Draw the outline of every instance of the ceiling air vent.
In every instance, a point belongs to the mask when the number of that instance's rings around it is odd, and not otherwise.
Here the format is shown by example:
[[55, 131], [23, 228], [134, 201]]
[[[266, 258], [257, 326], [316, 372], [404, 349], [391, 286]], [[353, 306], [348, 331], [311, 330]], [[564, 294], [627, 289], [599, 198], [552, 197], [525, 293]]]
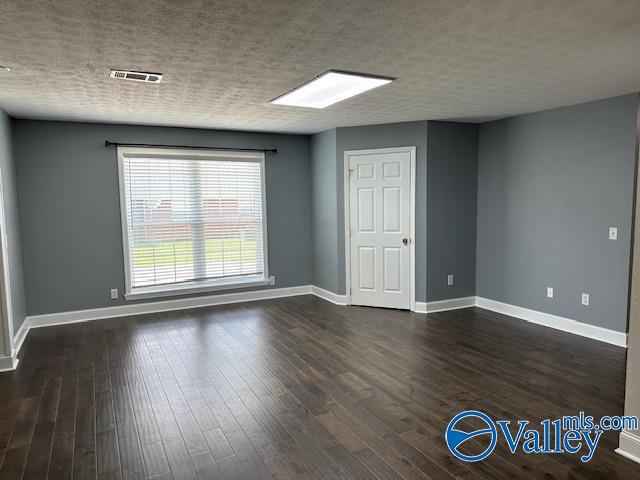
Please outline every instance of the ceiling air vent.
[[159, 73], [139, 72], [135, 71], [121, 70], [110, 70], [110, 77], [118, 79], [127, 80], [150, 83], [159, 83], [162, 79], [163, 75]]

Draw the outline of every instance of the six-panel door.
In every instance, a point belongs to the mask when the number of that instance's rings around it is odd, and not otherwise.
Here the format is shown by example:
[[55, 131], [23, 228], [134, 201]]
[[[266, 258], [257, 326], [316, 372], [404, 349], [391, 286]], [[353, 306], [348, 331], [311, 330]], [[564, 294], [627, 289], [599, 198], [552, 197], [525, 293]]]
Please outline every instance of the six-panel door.
[[349, 155], [349, 187], [351, 304], [404, 309], [411, 309], [410, 274], [410, 237], [411, 153], [406, 152], [374, 153]]

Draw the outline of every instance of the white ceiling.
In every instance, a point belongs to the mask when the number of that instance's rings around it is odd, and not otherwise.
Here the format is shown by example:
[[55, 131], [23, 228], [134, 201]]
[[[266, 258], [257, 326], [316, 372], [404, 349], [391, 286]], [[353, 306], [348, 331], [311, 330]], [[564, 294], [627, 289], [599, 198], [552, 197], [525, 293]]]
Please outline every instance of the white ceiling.
[[[310, 133], [338, 126], [430, 119], [482, 121], [640, 90], [640, 0], [264, 0], [260, 1], [150, 0], [1, 0], [0, 5], [0, 63], [13, 67], [11, 73], [0, 72], [0, 107], [14, 117]], [[396, 82], [322, 110], [315, 110], [269, 105], [268, 100], [329, 69], [340, 69], [397, 77]], [[109, 79], [110, 67], [165, 73], [160, 86]]]

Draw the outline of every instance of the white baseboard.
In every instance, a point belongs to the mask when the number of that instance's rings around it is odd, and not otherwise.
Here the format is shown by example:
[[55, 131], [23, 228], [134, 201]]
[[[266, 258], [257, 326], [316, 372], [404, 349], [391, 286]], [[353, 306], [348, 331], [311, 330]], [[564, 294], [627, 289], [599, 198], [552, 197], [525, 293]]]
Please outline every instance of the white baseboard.
[[269, 289], [205, 296], [184, 298], [114, 306], [83, 310], [28, 316], [26, 320], [28, 329], [88, 321], [94, 320], [127, 316], [171, 311], [242, 302], [246, 302], [307, 294], [311, 294], [311, 285]]
[[12, 356], [0, 356], [0, 372], [16, 370], [19, 361], [17, 356], [31, 328], [37, 328], [111, 318], [152, 313], [156, 313], [209, 306], [278, 298], [309, 294], [313, 293], [310, 285], [301, 286], [269, 289], [251, 291], [216, 295], [149, 302], [81, 310], [29, 316], [26, 317], [23, 323], [14, 336]]
[[627, 334], [620, 332], [596, 326], [591, 325], [566, 318], [520, 307], [481, 297], [476, 297], [476, 306], [482, 308], [552, 328], [623, 347], [627, 347]]
[[[460, 298], [431, 302], [415, 302], [415, 308], [413, 311], [416, 313], [427, 313], [470, 307], [475, 306], [475, 297], [463, 297], [465, 298]], [[312, 294], [337, 305], [347, 305], [347, 299], [346, 295], [341, 295], [316, 286], [312, 286]]]
[[13, 356], [17, 356], [25, 340], [29, 330], [29, 325], [28, 318], [25, 318], [22, 324], [18, 330], [14, 335], [13, 348]]
[[626, 431], [622, 431], [619, 436], [619, 448], [615, 450], [615, 452], [635, 462], [640, 463], [640, 437], [633, 433]]
[[13, 371], [17, 368], [19, 361], [14, 355], [10, 356], [0, 356], [0, 373], [5, 372]]
[[[18, 362], [17, 356], [31, 328], [36, 328], [102, 319], [179, 310], [234, 303], [312, 294], [338, 305], [346, 305], [347, 301], [346, 296], [334, 293], [316, 286], [306, 285], [302, 286], [259, 290], [198, 297], [193, 297], [114, 306], [92, 309], [28, 316], [15, 334], [12, 356], [0, 356], [0, 372], [14, 370]], [[431, 302], [416, 302], [416, 313], [433, 313], [476, 306], [538, 324], [620, 346], [627, 347], [627, 334], [524, 308], [481, 297], [462, 297]]]
[[476, 297], [472, 296], [467, 297], [463, 297], [429, 302], [426, 303], [426, 313], [433, 313], [458, 309], [467, 308], [475, 306], [476, 302]]
[[0, 356], [0, 373], [16, 370], [19, 360], [17, 356], [23, 344], [29, 330], [26, 317], [22, 324], [14, 336], [11, 356]]
[[318, 297], [337, 305], [347, 305], [347, 299], [346, 295], [340, 295], [322, 288], [314, 285], [315, 286], [311, 286], [311, 293]]

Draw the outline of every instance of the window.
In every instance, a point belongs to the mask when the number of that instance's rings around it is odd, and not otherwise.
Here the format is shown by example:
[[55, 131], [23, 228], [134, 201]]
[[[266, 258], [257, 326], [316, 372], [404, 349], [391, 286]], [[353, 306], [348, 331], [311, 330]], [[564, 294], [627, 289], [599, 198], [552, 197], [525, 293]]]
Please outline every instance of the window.
[[118, 154], [126, 282], [125, 297], [129, 299], [246, 286], [267, 284], [267, 275], [264, 174], [264, 153], [200, 150], [156, 149], [136, 147], [118, 147]]

